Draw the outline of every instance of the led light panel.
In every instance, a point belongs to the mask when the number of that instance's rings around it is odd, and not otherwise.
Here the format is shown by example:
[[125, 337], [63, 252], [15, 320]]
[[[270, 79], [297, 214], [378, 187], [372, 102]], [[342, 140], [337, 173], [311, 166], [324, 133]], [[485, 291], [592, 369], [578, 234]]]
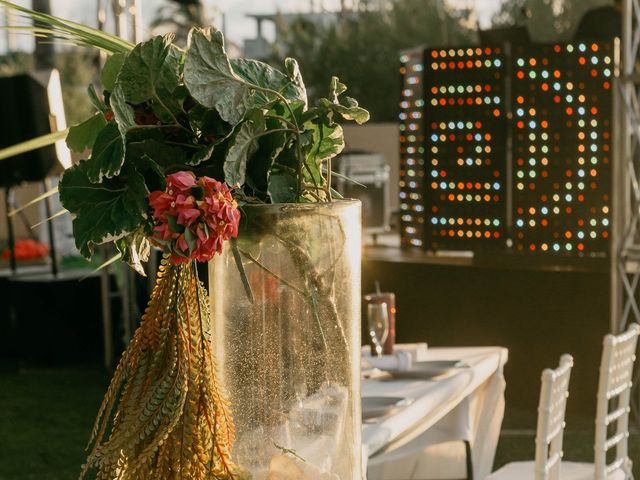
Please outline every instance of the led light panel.
[[402, 247], [423, 247], [424, 237], [424, 210], [425, 206], [424, 195], [424, 141], [423, 120], [424, 102], [422, 85], [423, 81], [423, 48], [402, 53], [400, 72], [402, 76], [403, 86], [400, 104], [399, 124], [400, 132], [400, 178], [399, 182], [401, 241]]
[[531, 45], [514, 47], [512, 59], [512, 78], [513, 204], [512, 208], [514, 249], [519, 252], [598, 253], [607, 252], [610, 227], [612, 84], [614, 58], [612, 45], [603, 43], [574, 43], [562, 45]]
[[506, 158], [506, 121], [504, 103], [505, 60], [500, 48], [476, 47], [472, 48], [430, 49], [425, 51], [424, 98], [425, 223], [424, 234], [425, 247], [429, 249], [476, 249], [504, 247], [506, 209], [505, 186]]

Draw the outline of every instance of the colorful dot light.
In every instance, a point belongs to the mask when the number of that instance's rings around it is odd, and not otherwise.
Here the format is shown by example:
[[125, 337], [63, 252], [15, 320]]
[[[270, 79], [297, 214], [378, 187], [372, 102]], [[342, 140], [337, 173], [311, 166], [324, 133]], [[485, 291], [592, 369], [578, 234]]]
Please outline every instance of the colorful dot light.
[[400, 104], [399, 124], [400, 132], [400, 205], [401, 237], [402, 245], [410, 247], [422, 247], [424, 243], [424, 177], [425, 173], [424, 162], [423, 110], [424, 104], [422, 83], [423, 79], [423, 50], [419, 49], [406, 52], [400, 57], [401, 63], [400, 72], [403, 78], [403, 86]]
[[477, 48], [435, 49], [425, 51], [426, 65], [424, 73], [424, 131], [425, 221], [427, 225], [424, 229], [425, 246], [432, 249], [481, 249], [487, 246], [504, 245], [506, 208], [505, 197], [505, 170], [506, 118], [504, 114], [504, 59], [499, 48]]
[[513, 124], [512, 129], [513, 151], [513, 237], [515, 250], [520, 252], [599, 253], [607, 251], [610, 225], [610, 194], [612, 93], [613, 49], [609, 43], [580, 43], [579, 44], [515, 47], [512, 60]]

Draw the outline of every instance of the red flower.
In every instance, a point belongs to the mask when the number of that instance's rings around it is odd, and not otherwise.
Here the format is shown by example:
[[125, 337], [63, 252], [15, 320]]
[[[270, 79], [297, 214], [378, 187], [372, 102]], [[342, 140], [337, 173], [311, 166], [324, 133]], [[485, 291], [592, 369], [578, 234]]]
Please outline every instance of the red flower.
[[208, 261], [217, 253], [221, 253], [224, 241], [237, 236], [240, 213], [227, 185], [208, 177], [197, 178], [190, 172], [178, 172], [167, 177], [165, 190], [150, 192], [149, 201], [155, 222], [152, 239], [155, 244], [171, 254], [171, 259], [174, 264], [182, 263], [195, 259], [199, 261]]

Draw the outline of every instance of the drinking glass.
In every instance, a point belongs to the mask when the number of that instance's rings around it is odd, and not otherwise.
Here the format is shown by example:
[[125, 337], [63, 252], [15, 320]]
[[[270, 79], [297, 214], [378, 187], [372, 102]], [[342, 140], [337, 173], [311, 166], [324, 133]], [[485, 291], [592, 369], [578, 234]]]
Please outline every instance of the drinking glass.
[[375, 348], [375, 356], [382, 356], [383, 350], [383, 346], [389, 333], [389, 322], [387, 305], [384, 301], [379, 303], [371, 303], [367, 305], [367, 318], [369, 333], [372, 342]]

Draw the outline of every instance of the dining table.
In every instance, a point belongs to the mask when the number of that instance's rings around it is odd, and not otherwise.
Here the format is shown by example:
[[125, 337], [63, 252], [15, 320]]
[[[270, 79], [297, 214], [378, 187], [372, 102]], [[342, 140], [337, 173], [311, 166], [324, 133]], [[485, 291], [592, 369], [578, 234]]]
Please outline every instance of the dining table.
[[[452, 367], [444, 370], [441, 375], [422, 375], [419, 371], [414, 375], [409, 372], [388, 372], [377, 370], [377, 374], [369, 376], [362, 381], [361, 390], [363, 401], [391, 397], [402, 400], [397, 407], [379, 416], [365, 417], [362, 430], [363, 458], [367, 465], [367, 480], [470, 479], [483, 480], [491, 471], [504, 414], [504, 394], [506, 385], [502, 369], [508, 360], [508, 349], [501, 347], [433, 347], [416, 349], [412, 346], [398, 345], [398, 350], [414, 349], [414, 364], [446, 364], [448, 360]], [[367, 364], [367, 357], [363, 355], [363, 364]]]

